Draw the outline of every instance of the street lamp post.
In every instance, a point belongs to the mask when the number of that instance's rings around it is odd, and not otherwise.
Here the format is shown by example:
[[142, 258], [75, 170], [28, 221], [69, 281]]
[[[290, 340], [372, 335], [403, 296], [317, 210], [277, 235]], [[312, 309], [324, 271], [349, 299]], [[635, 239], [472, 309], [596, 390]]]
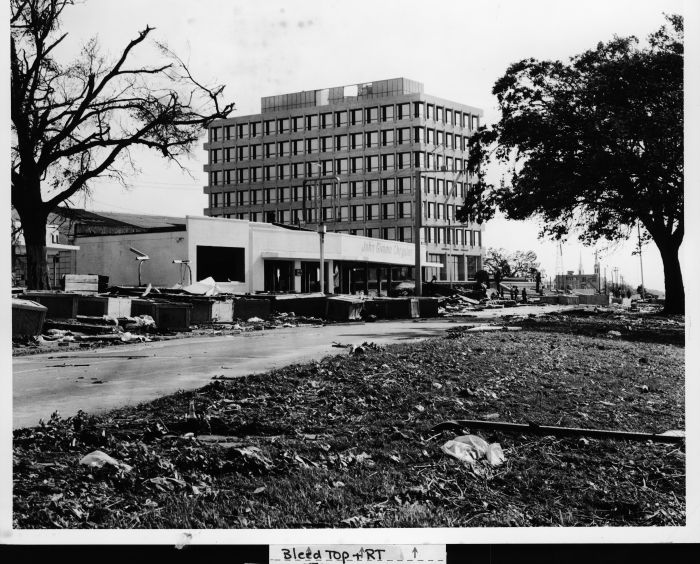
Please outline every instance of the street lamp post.
[[325, 294], [325, 278], [324, 265], [325, 261], [324, 250], [326, 227], [323, 216], [323, 197], [321, 185], [321, 180], [329, 180], [333, 181], [333, 187], [332, 208], [334, 216], [337, 213], [336, 206], [337, 195], [335, 190], [339, 189], [340, 181], [339, 176], [321, 176], [322, 167], [320, 163], [309, 163], [313, 166], [318, 167], [318, 177], [310, 179], [305, 179], [302, 186], [303, 194], [302, 212], [305, 219], [306, 215], [307, 185], [313, 181], [315, 187], [314, 200], [314, 209], [316, 217], [317, 229], [319, 236], [320, 255], [319, 260], [319, 290]]

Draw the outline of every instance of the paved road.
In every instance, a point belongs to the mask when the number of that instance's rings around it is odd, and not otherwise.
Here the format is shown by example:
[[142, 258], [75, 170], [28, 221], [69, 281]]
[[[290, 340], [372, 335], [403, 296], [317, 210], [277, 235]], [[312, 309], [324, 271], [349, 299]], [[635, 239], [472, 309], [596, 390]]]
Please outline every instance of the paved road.
[[[36, 425], [40, 418], [47, 419], [55, 410], [65, 417], [75, 414], [79, 409], [91, 413], [151, 400], [181, 389], [193, 389], [205, 385], [216, 375], [235, 377], [320, 358], [329, 354], [345, 353], [344, 349], [332, 347], [334, 342], [357, 345], [365, 341], [387, 344], [440, 335], [456, 323], [463, 324], [469, 320], [444, 318], [431, 320], [408, 320], [321, 326], [306, 326], [213, 337], [195, 337], [84, 351], [56, 352], [13, 358], [13, 428]], [[517, 309], [479, 311], [478, 320], [483, 321], [506, 314], [523, 314], [561, 308], [525, 306]]]

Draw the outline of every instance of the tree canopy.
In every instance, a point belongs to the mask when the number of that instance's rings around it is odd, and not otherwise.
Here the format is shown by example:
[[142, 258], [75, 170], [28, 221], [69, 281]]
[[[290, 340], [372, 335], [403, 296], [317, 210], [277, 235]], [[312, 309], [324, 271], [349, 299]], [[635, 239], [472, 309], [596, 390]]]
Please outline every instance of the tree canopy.
[[11, 201], [20, 216], [26, 242], [28, 265], [27, 279], [29, 288], [46, 287], [45, 242], [46, 218], [51, 211], [80, 191], [88, 188], [92, 179], [110, 175], [118, 185], [133, 168], [130, 149], [137, 146], [152, 149], [173, 162], [190, 153], [210, 121], [228, 116], [235, 105], [222, 103], [223, 86], [207, 86], [194, 78], [188, 66], [164, 45], [156, 43], [158, 63], [147, 66], [133, 65], [133, 52], [142, 47], [154, 28], [146, 26], [128, 43], [114, 60], [110, 61], [102, 54], [96, 37], [84, 45], [76, 59], [65, 64], [53, 56], [68, 35], [61, 32], [60, 20], [65, 10], [73, 4], [72, 0], [11, 0], [11, 118], [12, 122]]
[[[667, 310], [677, 312], [684, 310], [684, 293], [678, 251], [684, 235], [683, 207], [683, 21], [681, 16], [667, 16], [667, 22], [642, 45], [636, 37], [617, 37], [571, 58], [568, 62], [527, 59], [512, 64], [492, 88], [502, 115], [498, 123], [479, 129], [470, 140], [469, 170], [477, 177], [458, 218], [474, 217], [478, 221], [490, 220], [498, 208], [510, 219], [538, 218], [543, 224], [541, 235], [561, 240], [574, 233], [589, 245], [600, 239], [613, 240], [628, 238], [638, 221], [659, 249], [664, 265]], [[486, 174], [489, 163], [497, 163], [506, 169], [499, 186], [487, 182]]]

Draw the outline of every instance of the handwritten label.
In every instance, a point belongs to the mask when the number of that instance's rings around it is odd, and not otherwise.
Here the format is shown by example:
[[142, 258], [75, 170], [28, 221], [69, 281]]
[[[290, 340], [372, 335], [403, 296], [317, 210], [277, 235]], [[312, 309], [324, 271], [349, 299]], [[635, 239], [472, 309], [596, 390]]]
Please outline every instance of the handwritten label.
[[363, 545], [270, 545], [269, 560], [270, 564], [340, 564], [373, 563], [371, 564], [406, 562], [441, 564], [446, 563], [446, 545], [377, 545], [367, 544]]

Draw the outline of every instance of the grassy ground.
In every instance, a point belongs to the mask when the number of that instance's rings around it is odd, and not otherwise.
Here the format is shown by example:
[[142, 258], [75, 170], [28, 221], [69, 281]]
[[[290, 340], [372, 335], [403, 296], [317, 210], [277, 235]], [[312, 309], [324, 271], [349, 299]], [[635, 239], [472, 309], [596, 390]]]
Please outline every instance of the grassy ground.
[[[684, 357], [681, 322], [671, 320], [666, 328], [679, 339], [658, 338], [658, 320], [568, 315], [525, 320], [520, 332], [468, 333], [457, 328], [445, 337], [382, 349], [369, 346], [346, 357], [335, 357], [235, 380], [217, 380], [195, 392], [183, 392], [146, 404], [97, 417], [55, 418], [39, 427], [14, 431], [14, 526], [18, 528], [222, 528], [538, 526], [635, 526], [685, 524], [685, 446], [471, 431], [503, 447], [506, 463], [494, 468], [482, 463], [470, 468], [439, 449], [456, 432], [432, 432], [432, 427], [448, 419], [475, 419], [650, 432], [684, 428]], [[90, 470], [77, 464], [81, 457], [97, 448], [134, 467], [129, 471], [113, 469]], [[619, 329], [620, 337], [607, 334]]]

